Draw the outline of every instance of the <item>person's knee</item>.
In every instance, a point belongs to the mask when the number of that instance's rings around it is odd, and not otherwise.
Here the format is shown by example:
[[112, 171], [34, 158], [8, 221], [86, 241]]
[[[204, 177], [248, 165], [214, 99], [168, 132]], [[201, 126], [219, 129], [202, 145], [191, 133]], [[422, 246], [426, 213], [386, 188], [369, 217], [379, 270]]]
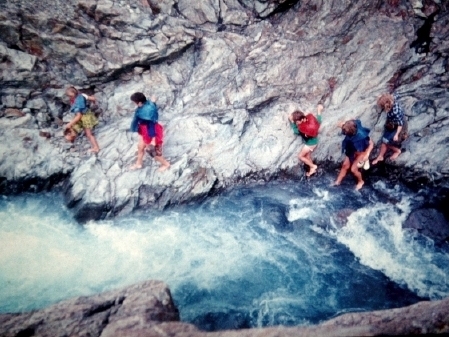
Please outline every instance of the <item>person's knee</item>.
[[358, 169], [357, 165], [352, 165], [351, 168], [351, 172], [356, 175], [360, 174], [359, 173], [359, 167]]

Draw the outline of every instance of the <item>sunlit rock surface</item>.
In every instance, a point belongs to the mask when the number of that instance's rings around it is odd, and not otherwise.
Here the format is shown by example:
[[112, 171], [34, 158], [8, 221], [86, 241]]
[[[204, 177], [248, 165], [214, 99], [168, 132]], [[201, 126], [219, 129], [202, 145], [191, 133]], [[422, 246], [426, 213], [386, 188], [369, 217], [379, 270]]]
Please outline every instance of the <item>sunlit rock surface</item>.
[[[385, 115], [379, 118], [375, 105], [377, 95], [388, 90], [396, 90], [400, 95], [409, 122], [410, 138], [403, 146], [405, 150], [395, 165], [408, 169], [407, 180], [445, 181], [449, 173], [448, 139], [449, 95], [448, 91], [449, 15], [447, 4], [441, 1], [368, 1], [360, 2], [215, 0], [113, 1], [106, 0], [48, 1], [30, 2], [9, 0], [0, 4], [0, 116], [0, 174], [2, 191], [40, 190], [68, 177], [65, 186], [68, 205], [74, 208], [77, 219], [83, 221], [128, 213], [142, 206], [159, 208], [205, 196], [214, 191], [247, 179], [270, 179], [284, 172], [296, 175], [304, 174], [296, 158], [302, 141], [292, 133], [285, 117], [297, 107], [311, 112], [320, 101], [325, 105], [320, 145], [313, 154], [320, 163], [338, 164], [341, 160], [340, 137], [335, 126], [337, 121], [357, 117], [371, 130], [374, 141], [380, 141]], [[133, 110], [129, 97], [135, 90], [158, 96], [161, 122], [166, 130], [164, 153], [173, 165], [166, 173], [156, 173], [157, 165], [147, 157], [144, 170], [132, 172], [128, 169], [136, 155], [137, 136], [127, 133]], [[101, 123], [95, 132], [102, 150], [97, 158], [86, 155], [88, 143], [84, 136], [72, 146], [63, 142], [61, 123], [69, 118], [64, 90], [70, 84], [96, 94]], [[26, 116], [9, 116], [6, 109], [18, 109]]]

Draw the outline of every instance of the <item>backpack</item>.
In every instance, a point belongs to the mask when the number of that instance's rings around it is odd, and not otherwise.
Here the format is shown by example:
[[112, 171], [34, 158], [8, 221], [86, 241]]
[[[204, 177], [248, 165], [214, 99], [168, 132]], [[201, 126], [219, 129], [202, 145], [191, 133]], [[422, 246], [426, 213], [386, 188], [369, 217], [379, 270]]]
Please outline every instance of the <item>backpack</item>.
[[307, 114], [306, 117], [307, 121], [302, 123], [299, 123], [298, 126], [299, 131], [307, 137], [312, 138], [314, 138], [318, 136], [318, 132], [320, 127], [320, 124], [317, 119], [313, 114]]

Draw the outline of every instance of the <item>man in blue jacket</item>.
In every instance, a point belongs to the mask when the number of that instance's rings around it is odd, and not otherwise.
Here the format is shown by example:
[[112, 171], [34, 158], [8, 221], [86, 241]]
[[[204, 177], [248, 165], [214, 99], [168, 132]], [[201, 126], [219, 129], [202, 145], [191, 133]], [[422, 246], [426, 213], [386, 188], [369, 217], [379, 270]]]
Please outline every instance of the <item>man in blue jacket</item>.
[[360, 120], [351, 120], [339, 124], [342, 130], [342, 134], [346, 136], [342, 143], [342, 151], [346, 156], [339, 174], [335, 183], [335, 185], [340, 185], [343, 179], [346, 175], [350, 168], [357, 181], [356, 190], [360, 190], [364, 186], [364, 181], [361, 172], [358, 170], [362, 167], [370, 167], [365, 165], [369, 160], [369, 156], [374, 146], [373, 141], [369, 138], [370, 129], [363, 127]]
[[163, 133], [163, 127], [158, 122], [158, 110], [156, 104], [152, 101], [147, 99], [145, 95], [140, 92], [136, 92], [131, 96], [131, 100], [137, 105], [130, 129], [133, 132], [138, 132], [141, 137], [138, 146], [138, 154], [136, 163], [130, 168], [133, 170], [143, 168], [143, 159], [145, 148], [151, 156], [162, 165], [158, 170], [161, 172], [169, 168], [170, 164], [162, 155]]

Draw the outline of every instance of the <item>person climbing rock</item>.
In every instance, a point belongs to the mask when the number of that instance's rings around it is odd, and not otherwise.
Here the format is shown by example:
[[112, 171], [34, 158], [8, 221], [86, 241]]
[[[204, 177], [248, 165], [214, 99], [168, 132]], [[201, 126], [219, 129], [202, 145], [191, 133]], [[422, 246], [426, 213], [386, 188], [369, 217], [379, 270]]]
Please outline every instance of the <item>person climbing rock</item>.
[[143, 166], [143, 158], [145, 150], [158, 162], [162, 165], [161, 166], [158, 171], [162, 172], [166, 170], [170, 167], [170, 163], [162, 156], [163, 134], [163, 127], [158, 122], [158, 110], [155, 103], [156, 99], [148, 100], [144, 94], [140, 92], [137, 92], [131, 95], [131, 99], [137, 106], [130, 128], [131, 132], [137, 132], [141, 137], [138, 144], [138, 151], [137, 160], [135, 164], [131, 166], [131, 170], [141, 169]]
[[356, 190], [360, 190], [364, 186], [364, 181], [361, 172], [358, 170], [362, 167], [368, 170], [369, 166], [365, 163], [369, 163], [369, 157], [374, 145], [369, 136], [370, 129], [363, 127], [360, 120], [351, 120], [339, 123], [338, 126], [342, 129], [342, 133], [345, 137], [342, 143], [342, 152], [346, 155], [339, 174], [334, 184], [335, 185], [340, 185], [343, 179], [347, 174], [348, 170], [351, 169], [351, 171], [357, 180]]
[[307, 178], [316, 173], [318, 166], [312, 161], [311, 155], [317, 146], [318, 142], [318, 133], [320, 125], [322, 122], [322, 118], [321, 114], [324, 108], [322, 104], [318, 104], [317, 109], [317, 118], [311, 113], [306, 115], [302, 112], [298, 110], [293, 112], [289, 117], [290, 126], [296, 135], [300, 135], [303, 139], [304, 145], [298, 156], [300, 160], [309, 166], [309, 170], [306, 174]]
[[88, 107], [88, 101], [95, 101], [95, 97], [86, 95], [81, 93], [74, 87], [68, 87], [65, 94], [70, 98], [71, 107], [70, 112], [74, 113], [75, 117], [64, 127], [64, 135], [67, 141], [73, 142], [80, 133], [84, 130], [85, 134], [92, 146], [89, 152], [97, 154], [100, 149], [96, 139], [93, 134], [94, 127], [98, 124], [98, 120], [96, 117]]
[[387, 112], [387, 117], [382, 138], [382, 142], [379, 154], [372, 164], [375, 165], [379, 162], [384, 160], [387, 150], [391, 150], [393, 152], [389, 160], [395, 160], [401, 153], [401, 144], [403, 140], [405, 140], [407, 133], [404, 113], [402, 108], [399, 104], [397, 95], [385, 93], [378, 98], [377, 104], [382, 110]]

